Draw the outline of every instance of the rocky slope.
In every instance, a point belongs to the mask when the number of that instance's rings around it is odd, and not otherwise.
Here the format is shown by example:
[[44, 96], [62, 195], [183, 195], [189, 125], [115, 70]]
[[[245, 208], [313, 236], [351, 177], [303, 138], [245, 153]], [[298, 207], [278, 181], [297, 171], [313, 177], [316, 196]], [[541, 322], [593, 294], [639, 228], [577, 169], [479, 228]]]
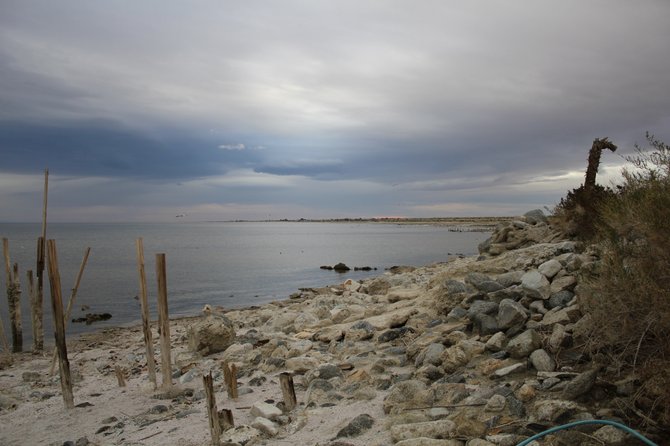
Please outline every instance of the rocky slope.
[[[83, 340], [75, 364], [82, 378], [74, 395], [86, 393], [97, 380], [107, 379], [98, 392], [114, 408], [107, 412], [93, 404], [90, 426], [83, 422], [57, 423], [59, 400], [53, 378], [46, 377], [39, 358], [25, 358], [0, 374], [3, 401], [0, 434], [2, 444], [25, 444], [19, 439], [38, 424], [21, 421], [31, 411], [43, 411], [39, 423], [51, 423], [52, 430], [42, 434], [58, 444], [79, 438], [78, 444], [210, 444], [201, 375], [213, 372], [219, 408], [231, 408], [237, 426], [222, 433], [222, 445], [285, 445], [513, 446], [537, 432], [571, 421], [590, 419], [627, 421], [626, 398], [636, 391], [635, 379], [612, 378], [606, 364], [594, 362], [581, 348], [589, 326], [579, 307], [581, 272], [592, 268], [597, 259], [574, 242], [560, 239], [539, 213], [528, 213], [524, 218], [500, 225], [489, 240], [479, 247], [482, 255], [419, 268], [406, 267], [360, 283], [349, 280], [339, 286], [304, 290], [283, 301], [245, 310], [227, 311], [208, 308], [204, 317], [173, 322], [174, 369], [175, 389], [169, 395], [149, 389], [138, 328], [115, 351], [107, 339]], [[586, 426], [548, 436], [538, 444], [567, 445], [614, 445], [643, 444], [611, 426]], [[277, 375], [282, 372], [293, 373], [299, 405], [291, 411], [284, 410]], [[234, 401], [226, 397], [220, 363], [236, 364], [241, 395]], [[130, 390], [121, 393], [110, 383], [114, 365], [124, 366]]]

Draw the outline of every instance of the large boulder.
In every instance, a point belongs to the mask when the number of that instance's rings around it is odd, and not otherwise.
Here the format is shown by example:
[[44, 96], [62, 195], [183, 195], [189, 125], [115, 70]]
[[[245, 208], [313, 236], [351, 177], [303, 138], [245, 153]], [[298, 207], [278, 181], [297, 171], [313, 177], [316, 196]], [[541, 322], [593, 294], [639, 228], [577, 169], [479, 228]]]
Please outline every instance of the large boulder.
[[187, 330], [187, 335], [189, 347], [192, 351], [207, 355], [224, 351], [235, 342], [236, 335], [232, 321], [222, 314], [216, 314], [212, 313], [190, 325]]

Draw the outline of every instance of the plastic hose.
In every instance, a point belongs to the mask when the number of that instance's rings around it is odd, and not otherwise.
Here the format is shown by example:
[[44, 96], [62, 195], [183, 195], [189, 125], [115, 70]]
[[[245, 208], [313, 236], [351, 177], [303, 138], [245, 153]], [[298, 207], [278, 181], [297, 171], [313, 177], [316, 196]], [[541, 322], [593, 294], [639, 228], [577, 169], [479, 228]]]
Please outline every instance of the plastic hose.
[[578, 421], [555, 427], [549, 429], [533, 436], [521, 442], [516, 446], [526, 446], [535, 440], [539, 439], [547, 435], [558, 431], [567, 429], [578, 426], [590, 424], [595, 424], [610, 425], [620, 429], [630, 434], [644, 443], [649, 446], [658, 446], [658, 445], [629, 427], [617, 422], [606, 420], [585, 420], [581, 421]]

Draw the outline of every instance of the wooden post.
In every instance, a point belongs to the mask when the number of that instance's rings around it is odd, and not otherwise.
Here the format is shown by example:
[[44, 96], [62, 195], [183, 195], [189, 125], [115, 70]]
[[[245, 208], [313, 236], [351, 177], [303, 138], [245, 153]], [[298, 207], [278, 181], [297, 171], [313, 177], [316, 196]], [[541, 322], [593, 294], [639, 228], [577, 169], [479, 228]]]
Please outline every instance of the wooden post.
[[280, 374], [280, 384], [284, 401], [285, 406], [287, 411], [291, 411], [296, 407], [297, 403], [297, 399], [295, 393], [293, 379], [291, 374], [285, 372]]
[[142, 320], [142, 324], [144, 337], [147, 365], [150, 380], [153, 384], [155, 390], [157, 386], [156, 371], [156, 365], [154, 356], [153, 343], [150, 322], [150, 318], [147, 294], [147, 288], [144, 256], [143, 241], [141, 237], [136, 240], [137, 263], [139, 279], [140, 297]]
[[160, 253], [156, 255], [156, 272], [158, 287], [158, 304], [160, 333], [161, 353], [162, 387], [167, 390], [172, 386], [171, 355], [169, 320], [167, 293], [166, 264], [166, 258], [164, 253]]
[[61, 293], [61, 285], [58, 264], [55, 240], [49, 240], [47, 244], [48, 258], [48, 269], [53, 315], [53, 322], [55, 330], [55, 340], [58, 351], [59, 361], [60, 378], [65, 406], [68, 410], [74, 408], [74, 403], [72, 389], [72, 383], [66, 345], [62, 298]]
[[237, 366], [233, 363], [229, 364], [226, 362], [222, 363], [222, 367], [224, 375], [224, 381], [226, 385], [227, 391], [229, 398], [234, 399], [238, 399], [237, 378]]
[[235, 427], [232, 410], [228, 409], [222, 409], [219, 413], [219, 421], [222, 431], [225, 431], [231, 428]]
[[221, 427], [219, 423], [218, 412], [213, 387], [213, 381], [211, 372], [207, 375], [203, 376], [203, 382], [205, 389], [207, 404], [208, 417], [211, 436], [213, 446], [220, 446], [220, 441]]
[[[89, 246], [85, 251], [83, 259], [77, 276], [69, 298], [67, 308], [65, 313], [64, 322], [64, 327], [67, 327], [67, 324], [71, 316], [72, 307], [73, 307], [83, 274], [90, 252], [91, 248]], [[52, 361], [50, 372], [50, 375], [53, 375], [56, 361], [57, 354], [57, 350], [55, 347], [54, 349]]]
[[123, 371], [120, 366], [115, 366], [115, 373], [119, 387], [126, 387], [126, 384], [124, 375]]
[[4, 324], [2, 321], [2, 317], [0, 317], [0, 338], [2, 342], [3, 348], [5, 352], [8, 356], [10, 360], [11, 363], [12, 360], [12, 352], [9, 345], [7, 338], [5, 334]]
[[26, 277], [28, 285], [28, 293], [30, 306], [32, 338], [33, 340], [33, 352], [35, 349], [35, 340], [37, 336], [36, 329], [36, 315], [35, 292], [35, 288], [33, 270], [28, 270], [26, 273]]
[[38, 239], [37, 244], [36, 269], [37, 283], [37, 287], [35, 295], [35, 326], [34, 330], [36, 334], [33, 341], [33, 350], [37, 352], [42, 351], [44, 347], [43, 312], [43, 300], [44, 278], [46, 243], [47, 212], [48, 192], [48, 181], [49, 171], [45, 168], [44, 177], [43, 210], [42, 215], [42, 222], [41, 235]]
[[9, 249], [9, 242], [7, 238], [3, 238], [3, 251], [5, 263], [8, 307], [12, 339], [12, 348], [13, 352], [22, 352], [23, 348], [22, 323], [21, 319], [20, 288], [20, 280], [18, 276], [18, 264], [15, 263], [12, 270]]

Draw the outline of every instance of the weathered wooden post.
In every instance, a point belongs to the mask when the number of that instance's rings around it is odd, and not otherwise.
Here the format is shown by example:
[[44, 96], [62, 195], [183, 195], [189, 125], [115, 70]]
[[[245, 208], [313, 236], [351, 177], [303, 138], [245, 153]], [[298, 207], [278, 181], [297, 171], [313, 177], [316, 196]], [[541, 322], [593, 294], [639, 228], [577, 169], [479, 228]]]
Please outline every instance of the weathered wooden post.
[[284, 372], [279, 375], [281, 389], [285, 406], [287, 411], [293, 410], [296, 406], [297, 402], [292, 375], [289, 373]]
[[16, 263], [12, 266], [10, 261], [9, 242], [7, 238], [3, 238], [3, 252], [5, 261], [8, 309], [11, 329], [12, 341], [12, 346], [13, 352], [22, 352], [23, 348], [23, 341], [20, 297], [21, 293], [19, 276], [18, 271], [18, 264]]
[[224, 380], [229, 398], [234, 399], [238, 399], [237, 378], [237, 366], [233, 363], [228, 364], [227, 362], [223, 362], [222, 367], [224, 376]]
[[150, 318], [147, 294], [147, 288], [145, 267], [143, 243], [142, 237], [136, 240], [137, 264], [139, 281], [142, 322], [148, 372], [150, 381], [153, 383], [154, 389], [157, 387], [156, 370], [151, 329], [150, 324]]
[[55, 330], [55, 340], [58, 351], [60, 376], [60, 379], [64, 402], [67, 409], [74, 408], [74, 403], [72, 389], [72, 383], [66, 345], [62, 298], [61, 293], [61, 284], [57, 256], [55, 240], [49, 240], [47, 244], [48, 258], [48, 269], [53, 315], [53, 322]]
[[12, 359], [12, 352], [5, 334], [4, 324], [2, 321], [2, 317], [0, 317], [0, 339], [2, 342], [3, 348], [8, 357], [11, 363]]
[[36, 293], [35, 287], [33, 270], [28, 270], [26, 273], [26, 278], [28, 285], [28, 292], [30, 307], [31, 321], [31, 325], [33, 344], [33, 350], [35, 350], [34, 347], [35, 340], [37, 336], [36, 312], [35, 291]]
[[126, 386], [125, 378], [124, 373], [120, 366], [115, 366], [115, 373], [119, 387], [126, 387]]
[[231, 409], [222, 409], [219, 413], [219, 422], [222, 430], [225, 431], [231, 428], [235, 427], [234, 421], [233, 414]]
[[[69, 298], [65, 314], [64, 321], [64, 327], [66, 327], [71, 315], [72, 308], [80, 285], [90, 252], [91, 248], [89, 246], [85, 251], [81, 265]], [[56, 361], [57, 354], [57, 350], [55, 347], [54, 349], [52, 361], [50, 372], [50, 375], [53, 375]]]
[[156, 255], [156, 270], [158, 293], [158, 304], [160, 333], [161, 353], [162, 387], [167, 390], [172, 386], [171, 355], [169, 320], [167, 293], [166, 262], [166, 257], [164, 253], [160, 253]]
[[42, 351], [44, 347], [43, 312], [43, 298], [44, 278], [46, 243], [47, 211], [48, 193], [48, 181], [49, 171], [45, 168], [44, 177], [43, 210], [42, 215], [42, 222], [41, 235], [38, 239], [37, 244], [36, 267], [37, 287], [35, 294], [35, 304], [34, 308], [35, 322], [33, 344], [33, 350], [37, 352]]
[[217, 408], [213, 387], [213, 379], [211, 373], [202, 377], [206, 395], [208, 416], [212, 445], [216, 446], [220, 446], [220, 440], [221, 428], [218, 417], [219, 415]]

